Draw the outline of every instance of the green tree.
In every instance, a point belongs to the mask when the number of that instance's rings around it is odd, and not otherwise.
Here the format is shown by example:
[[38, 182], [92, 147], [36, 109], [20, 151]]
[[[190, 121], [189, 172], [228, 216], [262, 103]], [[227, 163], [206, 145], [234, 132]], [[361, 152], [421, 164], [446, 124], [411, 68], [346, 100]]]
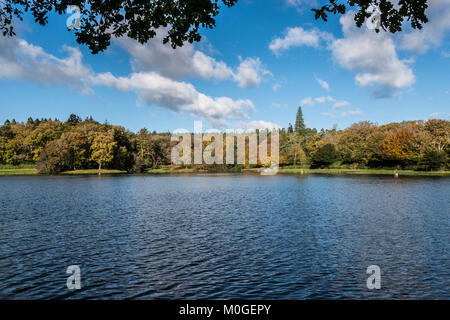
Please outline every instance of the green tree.
[[48, 174], [56, 174], [61, 172], [70, 168], [70, 151], [69, 147], [65, 141], [60, 139], [51, 141], [45, 146], [40, 154], [38, 161], [36, 166], [39, 173]]
[[291, 123], [290, 122], [287, 130], [288, 134], [290, 134], [294, 132], [294, 131], [293, 127]]
[[97, 133], [92, 144], [91, 149], [91, 156], [90, 160], [95, 161], [99, 165], [98, 169], [101, 170], [103, 165], [104, 166], [108, 164], [113, 161], [114, 155], [114, 150], [117, 145], [112, 136], [103, 132], [99, 132], [101, 133]]
[[447, 156], [445, 152], [440, 152], [435, 150], [431, 150], [426, 152], [420, 162], [420, 167], [423, 169], [432, 171], [433, 170], [438, 170], [442, 168], [447, 162]]
[[318, 150], [314, 155], [312, 159], [313, 161], [313, 167], [325, 167], [330, 165], [338, 159], [338, 154], [334, 145], [331, 144], [327, 144], [318, 149]]
[[67, 123], [72, 126], [75, 126], [81, 122], [82, 122], [82, 119], [78, 116], [74, 114], [71, 114], [66, 122]]
[[301, 134], [303, 134], [306, 128], [304, 120], [301, 106], [299, 106], [298, 109], [296, 117], [295, 128], [295, 132], [297, 132]]

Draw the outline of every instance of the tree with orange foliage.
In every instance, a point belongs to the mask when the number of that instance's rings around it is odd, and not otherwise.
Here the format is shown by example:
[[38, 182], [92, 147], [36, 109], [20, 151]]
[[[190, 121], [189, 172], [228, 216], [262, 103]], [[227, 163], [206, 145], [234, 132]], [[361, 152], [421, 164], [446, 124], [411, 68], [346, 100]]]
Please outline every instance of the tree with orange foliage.
[[386, 137], [380, 145], [378, 153], [380, 157], [384, 160], [391, 161], [402, 161], [406, 159], [408, 155], [405, 147], [410, 140], [414, 138], [414, 134], [408, 130], [401, 130], [394, 133]]

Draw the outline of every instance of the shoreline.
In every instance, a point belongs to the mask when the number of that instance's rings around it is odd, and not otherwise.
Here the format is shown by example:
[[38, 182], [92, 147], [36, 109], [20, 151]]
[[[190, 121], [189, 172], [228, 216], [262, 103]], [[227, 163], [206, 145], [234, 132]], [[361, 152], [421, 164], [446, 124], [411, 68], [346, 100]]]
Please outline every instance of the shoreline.
[[[213, 172], [205, 170], [197, 170], [192, 168], [178, 169], [173, 170], [169, 168], [150, 169], [143, 173], [129, 173], [125, 171], [115, 170], [102, 170], [100, 171], [95, 169], [68, 171], [53, 175], [40, 175], [35, 168], [17, 168], [15, 169], [0, 169], [0, 177], [5, 176], [11, 177], [12, 176], [82, 176], [135, 175], [139, 176], [146, 175], [171, 175], [196, 174], [203, 175], [226, 174], [237, 174], [241, 175], [252, 174], [259, 175], [261, 168], [245, 169], [241, 171], [221, 171]], [[300, 168], [296, 169], [291, 168], [283, 169], [279, 170], [278, 175], [307, 175], [311, 174], [346, 175], [377, 175], [394, 176], [394, 170], [378, 169], [304, 169]], [[413, 176], [430, 177], [434, 176], [443, 177], [450, 177], [450, 171], [425, 171], [403, 170], [398, 170], [399, 177], [406, 176], [415, 177]]]

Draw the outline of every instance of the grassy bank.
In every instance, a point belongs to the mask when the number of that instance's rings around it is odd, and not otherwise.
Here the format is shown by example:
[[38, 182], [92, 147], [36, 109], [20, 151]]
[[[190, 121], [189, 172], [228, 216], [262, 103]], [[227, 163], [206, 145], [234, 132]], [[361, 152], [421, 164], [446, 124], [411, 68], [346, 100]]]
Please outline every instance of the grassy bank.
[[149, 169], [144, 173], [148, 174], [152, 174], [156, 175], [161, 174], [174, 174], [193, 173], [207, 173], [207, 171], [203, 170], [199, 170], [195, 168], [184, 168], [176, 169], [169, 167], [163, 167], [161, 168]]
[[[279, 173], [284, 174], [303, 174], [322, 174], [342, 174], [355, 175], [359, 174], [372, 175], [394, 175], [394, 170], [372, 169], [306, 169], [296, 168], [298, 169], [291, 168], [279, 169]], [[425, 171], [403, 170], [398, 170], [399, 176], [450, 176], [450, 171]]]
[[66, 171], [61, 173], [61, 175], [104, 175], [121, 174], [125, 174], [128, 172], [126, 171], [114, 170], [110, 170], [102, 169], [104, 170], [92, 169], [87, 169], [85, 170], [80, 170]]
[[0, 168], [0, 176], [7, 176], [26, 175], [37, 175], [38, 173], [36, 169], [34, 168], [26, 168], [8, 169], [4, 169]]
[[[14, 166], [10, 165], [2, 165], [0, 168], [0, 176], [16, 176], [23, 175], [21, 176], [30, 175], [40, 175], [34, 165], [29, 165]], [[102, 170], [100, 171], [96, 169], [88, 169], [86, 170], [77, 170], [62, 172], [61, 175], [99, 175], [126, 174], [126, 171], [114, 170]]]
[[[307, 169], [287, 167], [279, 169], [279, 174], [325, 174], [348, 175], [394, 175], [394, 170], [378, 169]], [[217, 170], [211, 171], [203, 170], [196, 168], [176, 168], [169, 166], [153, 169], [148, 169], [144, 174], [154, 175], [167, 174], [194, 174], [198, 173], [202, 174], [213, 173], [240, 173], [240, 171], [233, 170], [223, 171]], [[33, 165], [22, 165], [18, 166], [6, 165], [0, 165], [0, 176], [14, 176], [35, 175], [39, 174]], [[62, 172], [61, 175], [67, 175], [71, 176], [82, 175], [103, 175], [126, 174], [128, 173], [126, 171], [114, 170], [107, 170], [88, 169], [84, 170], [77, 170]], [[425, 171], [403, 170], [398, 170], [399, 176], [445, 176], [450, 177], [450, 171]], [[250, 173], [259, 174], [260, 170], [259, 168], [241, 170], [243, 174]]]

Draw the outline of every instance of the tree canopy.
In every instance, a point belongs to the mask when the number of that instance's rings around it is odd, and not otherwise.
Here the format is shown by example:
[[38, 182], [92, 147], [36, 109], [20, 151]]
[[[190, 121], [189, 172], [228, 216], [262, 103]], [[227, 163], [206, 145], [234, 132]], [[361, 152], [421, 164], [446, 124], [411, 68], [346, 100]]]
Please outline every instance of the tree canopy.
[[201, 39], [199, 28], [215, 28], [215, 18], [219, 13], [219, 2], [229, 7], [233, 6], [238, 0], [159, 0], [147, 1], [143, 0], [133, 1], [111, 0], [107, 1], [95, 0], [2, 0], [0, 8], [0, 29], [5, 37], [15, 35], [13, 23], [14, 17], [22, 21], [24, 12], [31, 12], [36, 22], [43, 26], [48, 23], [48, 14], [52, 12], [59, 14], [65, 14], [67, 7], [74, 5], [80, 8], [81, 17], [79, 30], [75, 31], [77, 42], [88, 46], [93, 54], [103, 51], [109, 47], [112, 36], [116, 37], [127, 36], [144, 44], [156, 36], [156, 30], [162, 27], [167, 27], [167, 34], [163, 41], [166, 43], [170, 42], [173, 48], [181, 46], [187, 41], [191, 43]]
[[[26, 122], [6, 121], [0, 127], [0, 165], [36, 164], [40, 173], [58, 173], [62, 171], [85, 169], [105, 169], [126, 170], [132, 172], [144, 172], [148, 169], [171, 165], [170, 155], [177, 142], [172, 141], [169, 133], [156, 133], [143, 129], [135, 133], [124, 128], [106, 123], [102, 124], [90, 118], [80, 121], [80, 117], [72, 115], [64, 122], [58, 120], [29, 118]], [[450, 158], [450, 121], [446, 120], [433, 119], [426, 121], [411, 121], [378, 125], [367, 121], [354, 124], [343, 130], [331, 129], [318, 131], [307, 127], [300, 133], [293, 130], [292, 125], [287, 129], [279, 129], [280, 166], [296, 165], [317, 167], [330, 166], [334, 168], [394, 168], [399, 167], [412, 169], [435, 170], [448, 167]], [[239, 169], [239, 165], [230, 167], [204, 165], [199, 167], [206, 170]], [[224, 139], [222, 155], [226, 154], [226, 139]], [[210, 144], [205, 142], [202, 147], [205, 151]], [[246, 165], [249, 165], [248, 153], [245, 154]], [[264, 159], [259, 159], [262, 166]]]
[[425, 12], [428, 7], [427, 2], [429, 0], [401, 0], [397, 1], [387, 0], [375, 0], [371, 1], [365, 0], [348, 0], [344, 1], [334, 0], [329, 0], [328, 4], [324, 5], [319, 9], [312, 9], [315, 13], [315, 18], [327, 21], [328, 18], [328, 14], [345, 14], [348, 8], [357, 6], [359, 9], [355, 16], [355, 22], [358, 27], [361, 27], [367, 18], [371, 17], [370, 9], [368, 10], [371, 5], [377, 6], [381, 11], [380, 24], [382, 29], [389, 32], [394, 33], [401, 31], [404, 20], [410, 21], [412, 27], [416, 29], [421, 29], [424, 23], [429, 22]]
[[[0, 30], [4, 36], [15, 36], [14, 26], [17, 20], [22, 20], [25, 12], [30, 12], [37, 23], [44, 26], [48, 23], [48, 17], [49, 13], [65, 14], [67, 6], [75, 5], [79, 7], [81, 16], [79, 29], [74, 32], [79, 44], [87, 45], [93, 54], [106, 50], [109, 46], [112, 36], [117, 37], [127, 36], [138, 41], [143, 44], [156, 36], [156, 31], [162, 27], [167, 29], [167, 35], [163, 38], [164, 43], [171, 43], [173, 48], [181, 46], [186, 42], [200, 41], [201, 37], [199, 31], [201, 27], [211, 29], [215, 27], [215, 18], [219, 13], [221, 4], [230, 7], [234, 6], [238, 0], [157, 0], [149, 1], [141, 0], [133, 1], [111, 0], [107, 1], [97, 0], [1, 0], [0, 5]], [[329, 3], [317, 9], [313, 9], [316, 19], [327, 21], [329, 14], [344, 14], [349, 7], [358, 7], [359, 10], [355, 16], [355, 24], [360, 27], [370, 15], [367, 10], [371, 4], [375, 4], [381, 9], [381, 27], [393, 33], [402, 30], [403, 20], [409, 20], [413, 28], [421, 28], [424, 23], [429, 22], [425, 13], [427, 6], [427, 0], [398, 0], [398, 7], [393, 4], [397, 1], [383, 0], [368, 1], [364, 0], [329, 0]]]

